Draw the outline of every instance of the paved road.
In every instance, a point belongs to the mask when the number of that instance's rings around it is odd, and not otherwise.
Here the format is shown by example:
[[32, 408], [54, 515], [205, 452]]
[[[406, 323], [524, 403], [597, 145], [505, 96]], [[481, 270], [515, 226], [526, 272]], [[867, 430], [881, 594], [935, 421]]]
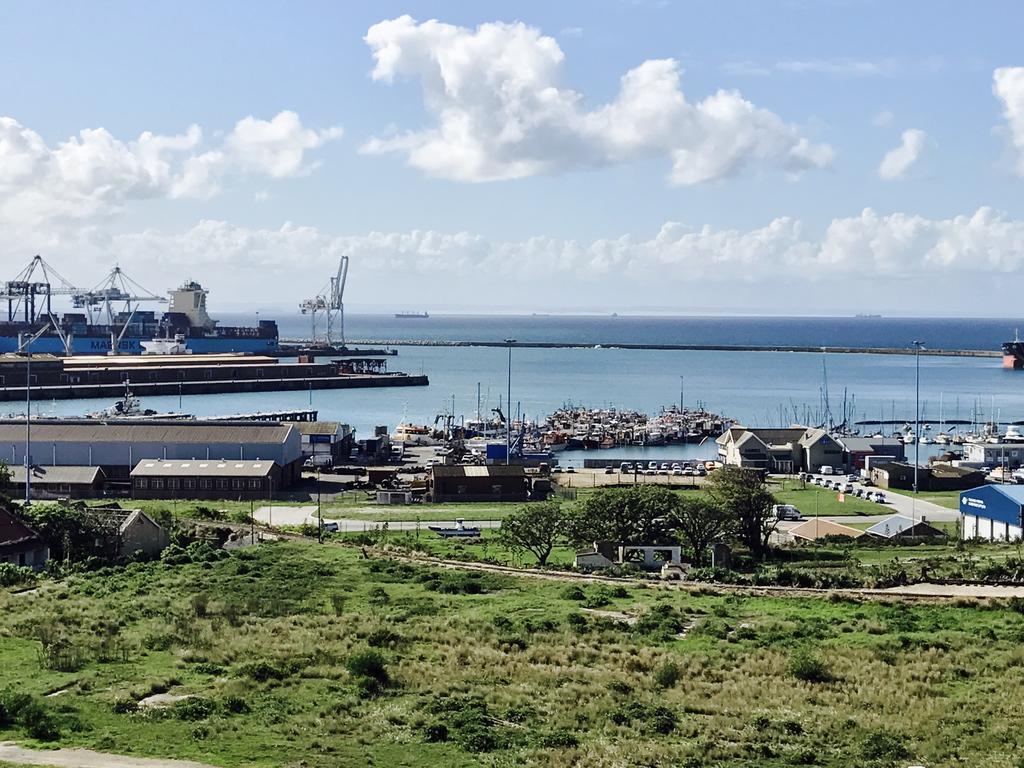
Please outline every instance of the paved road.
[[17, 764], [66, 768], [215, 768], [207, 764], [183, 760], [156, 758], [146, 758], [105, 753], [82, 749], [35, 750], [19, 746], [12, 742], [0, 742], [0, 761]]
[[[958, 510], [948, 508], [923, 499], [914, 499], [912, 494], [899, 492], [886, 489], [878, 489], [873, 487], [869, 490], [881, 490], [887, 498], [887, 504], [879, 505], [879, 516], [824, 516], [820, 518], [840, 523], [856, 521], [861, 522], [878, 522], [893, 514], [899, 514], [916, 519], [924, 517], [931, 521], [955, 521], [959, 519], [959, 514]], [[854, 483], [854, 488], [868, 488], [859, 483]]]
[[[258, 521], [273, 525], [297, 525], [317, 523], [317, 507], [313, 505], [292, 506], [276, 505], [272, 507], [260, 507], [255, 510], [255, 516]], [[382, 524], [381, 520], [341, 518], [325, 514], [323, 522], [337, 522], [341, 531], [346, 532], [370, 531]], [[426, 532], [428, 525], [451, 527], [456, 524], [454, 518], [449, 520], [411, 521], [388, 521], [389, 531], [414, 531], [418, 528]], [[484, 521], [467, 521], [466, 525], [484, 528], [500, 528], [500, 520]]]

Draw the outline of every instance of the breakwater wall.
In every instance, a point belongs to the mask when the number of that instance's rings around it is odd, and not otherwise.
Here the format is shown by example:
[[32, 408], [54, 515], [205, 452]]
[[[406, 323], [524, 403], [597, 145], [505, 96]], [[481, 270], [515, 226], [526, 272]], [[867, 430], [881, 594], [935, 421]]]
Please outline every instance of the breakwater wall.
[[[559, 349], [563, 348], [689, 351], [760, 352], [828, 353], [845, 354], [915, 355], [914, 348], [841, 347], [825, 346], [761, 345], [667, 344], [631, 343], [612, 342], [602, 343], [558, 342], [539, 342], [521, 341], [511, 345], [517, 348]], [[471, 340], [457, 341], [448, 340], [376, 339], [372, 340], [356, 340], [349, 342], [354, 344], [396, 346], [465, 347], [507, 347], [504, 341]], [[993, 358], [1001, 358], [1002, 352], [993, 350], [922, 349], [920, 355], [925, 356]]]
[[[427, 375], [396, 374], [336, 376], [297, 378], [216, 379], [195, 381], [131, 381], [131, 392], [137, 396], [216, 394], [231, 393], [286, 391], [418, 386], [427, 386], [429, 382]], [[123, 382], [111, 383], [97, 383], [32, 385], [31, 390], [33, 399], [37, 401], [98, 398], [115, 399], [124, 395], [125, 387]], [[26, 395], [25, 386], [1, 386], [0, 401], [23, 401]]]

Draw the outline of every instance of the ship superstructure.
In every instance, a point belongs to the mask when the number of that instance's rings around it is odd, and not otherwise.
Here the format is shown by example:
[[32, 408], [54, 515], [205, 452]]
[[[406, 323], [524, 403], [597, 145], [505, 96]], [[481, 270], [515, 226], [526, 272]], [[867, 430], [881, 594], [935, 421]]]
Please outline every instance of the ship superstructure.
[[[147, 290], [134, 281], [117, 266], [94, 288], [87, 290], [78, 289], [37, 255], [16, 278], [3, 284], [0, 300], [6, 305], [0, 319], [0, 353], [16, 351], [24, 340], [45, 329], [30, 345], [33, 352], [63, 355], [86, 354], [140, 354], [143, 350], [143, 344], [158, 339], [176, 340], [193, 353], [274, 352], [278, 345], [278, 329], [275, 321], [262, 320], [255, 326], [223, 327], [208, 314], [206, 306], [208, 291], [197, 282], [188, 280], [171, 292], [168, 309], [161, 314], [142, 307], [146, 304], [168, 304], [168, 299]], [[55, 296], [70, 299], [71, 310], [58, 315], [53, 306]]]

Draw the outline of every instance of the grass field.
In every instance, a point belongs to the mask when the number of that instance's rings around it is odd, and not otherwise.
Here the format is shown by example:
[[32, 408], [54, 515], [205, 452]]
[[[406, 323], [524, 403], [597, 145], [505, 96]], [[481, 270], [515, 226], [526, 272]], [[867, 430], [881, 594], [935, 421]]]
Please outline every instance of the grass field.
[[[1021, 616], [1013, 605], [886, 605], [846, 600], [756, 598], [558, 583], [453, 572], [362, 558], [355, 548], [279, 542], [217, 560], [173, 566], [153, 563], [75, 575], [25, 594], [0, 593], [0, 686], [34, 695], [59, 735], [53, 743], [138, 755], [173, 756], [226, 766], [608, 766], [971, 765], [1012, 768], [1024, 755], [1024, 734], [1015, 725], [1024, 700]], [[138, 701], [155, 692], [193, 696], [165, 709], [139, 710]], [[0, 725], [0, 738], [37, 745], [23, 725]]]

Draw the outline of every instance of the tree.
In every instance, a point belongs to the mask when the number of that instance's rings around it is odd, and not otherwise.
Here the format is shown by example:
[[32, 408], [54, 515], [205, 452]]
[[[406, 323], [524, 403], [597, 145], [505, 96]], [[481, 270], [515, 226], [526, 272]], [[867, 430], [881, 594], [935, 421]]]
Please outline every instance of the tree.
[[527, 551], [533, 554], [541, 566], [545, 565], [557, 541], [567, 534], [567, 516], [558, 502], [546, 501], [523, 506], [504, 518], [499, 529], [499, 539], [506, 547], [515, 552]]
[[766, 489], [764, 478], [760, 472], [733, 466], [726, 466], [712, 472], [708, 477], [707, 489], [712, 499], [732, 515], [735, 523], [735, 534], [757, 559], [763, 559], [768, 551], [770, 538], [778, 523], [771, 511], [776, 500]]
[[576, 543], [593, 542], [603, 540], [649, 544], [660, 543], [669, 537], [669, 523], [678, 505], [679, 497], [676, 493], [662, 486], [632, 486], [628, 488], [614, 488], [598, 490], [584, 499], [573, 516], [571, 538]]
[[8, 490], [12, 476], [9, 468], [6, 462], [0, 461], [0, 506], [3, 506], [5, 502], [9, 502], [10, 498], [8, 494]]
[[701, 566], [706, 563], [706, 553], [710, 544], [731, 534], [735, 527], [735, 519], [731, 511], [715, 501], [704, 497], [685, 497], [680, 499], [670, 521], [670, 525], [680, 539], [689, 545], [693, 555], [694, 565]]

